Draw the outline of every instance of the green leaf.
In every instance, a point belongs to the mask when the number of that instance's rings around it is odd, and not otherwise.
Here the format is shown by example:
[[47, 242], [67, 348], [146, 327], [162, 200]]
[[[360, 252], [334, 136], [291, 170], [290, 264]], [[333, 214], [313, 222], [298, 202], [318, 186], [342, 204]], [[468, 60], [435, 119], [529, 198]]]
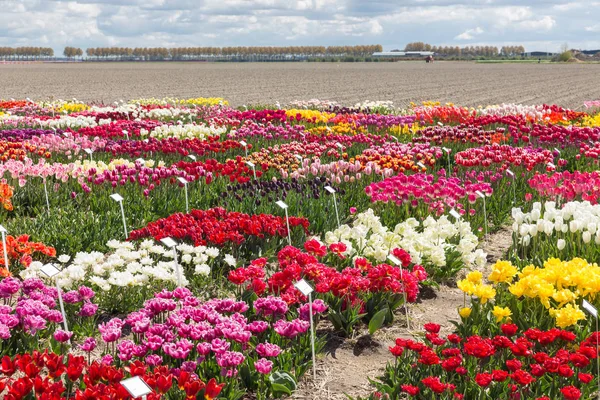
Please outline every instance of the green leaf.
[[284, 393], [288, 395], [292, 395], [292, 391], [285, 386], [281, 384], [273, 383], [271, 383], [271, 389], [273, 393], [273, 394], [277, 394]]
[[369, 322], [368, 327], [369, 329], [369, 333], [372, 334], [380, 328], [383, 324], [385, 320], [386, 315], [389, 311], [388, 308], [384, 308], [379, 311], [373, 316]]
[[297, 384], [295, 380], [289, 373], [285, 372], [278, 371], [273, 373], [269, 376], [269, 379], [272, 384], [276, 384], [285, 386], [290, 392], [296, 390]]

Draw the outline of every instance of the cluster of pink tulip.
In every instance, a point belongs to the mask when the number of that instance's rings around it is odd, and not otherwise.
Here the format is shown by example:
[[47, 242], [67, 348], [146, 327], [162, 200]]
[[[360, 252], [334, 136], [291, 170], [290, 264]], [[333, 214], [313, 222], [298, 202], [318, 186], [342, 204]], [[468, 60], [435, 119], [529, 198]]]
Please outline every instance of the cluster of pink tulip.
[[597, 204], [600, 197], [600, 175], [599, 171], [587, 172], [574, 171], [574, 172], [565, 171], [563, 172], [557, 172], [551, 175], [541, 174], [537, 174], [528, 180], [528, 185], [544, 198], [554, 200], [559, 198], [566, 202], [577, 200], [588, 201], [592, 204]]
[[88, 136], [71, 136], [65, 137], [55, 134], [45, 134], [47, 135], [35, 136], [26, 142], [36, 146], [45, 148], [52, 153], [61, 153], [66, 155], [69, 159], [73, 156], [79, 154], [84, 149], [89, 149], [93, 151], [96, 151], [104, 148], [107, 142], [105, 139], [97, 138], [90, 139]]
[[459, 152], [455, 156], [455, 160], [456, 164], [464, 167], [489, 167], [493, 164], [498, 164], [501, 169], [506, 169], [512, 166], [519, 167], [523, 167], [530, 171], [539, 165], [546, 165], [554, 162], [554, 154], [549, 150], [540, 148], [524, 147], [514, 147], [507, 145], [487, 145], [482, 147], [469, 149]]
[[379, 182], [374, 182], [365, 188], [366, 195], [370, 197], [372, 202], [380, 201], [385, 203], [392, 202], [400, 206], [407, 204], [416, 207], [422, 202], [428, 205], [429, 211], [439, 216], [451, 208], [463, 209], [462, 201], [466, 200], [471, 203], [477, 201], [477, 191], [489, 196], [494, 192], [490, 184], [481, 182], [474, 183], [463, 181], [457, 177], [447, 178], [441, 176], [437, 178], [432, 175], [417, 173], [419, 174], [394, 176]]

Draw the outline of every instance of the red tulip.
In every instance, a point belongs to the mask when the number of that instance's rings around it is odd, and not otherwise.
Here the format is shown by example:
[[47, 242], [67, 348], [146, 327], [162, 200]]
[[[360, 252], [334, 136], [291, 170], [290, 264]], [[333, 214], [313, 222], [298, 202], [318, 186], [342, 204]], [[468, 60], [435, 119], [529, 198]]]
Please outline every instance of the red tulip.
[[204, 393], [205, 400], [212, 400], [216, 398], [220, 393], [222, 389], [225, 385], [225, 383], [217, 384], [215, 379], [211, 378], [206, 386], [205, 395]]

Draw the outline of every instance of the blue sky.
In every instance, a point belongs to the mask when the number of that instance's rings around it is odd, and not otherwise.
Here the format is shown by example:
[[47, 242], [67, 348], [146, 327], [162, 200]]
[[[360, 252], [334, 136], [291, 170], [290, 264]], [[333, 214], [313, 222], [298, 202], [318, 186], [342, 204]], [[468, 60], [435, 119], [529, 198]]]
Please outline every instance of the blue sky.
[[61, 51], [66, 46], [86, 47], [106, 46], [139, 47], [234, 46], [257, 45], [261, 46], [382, 44], [386, 50], [403, 47], [407, 42], [422, 41], [439, 45], [486, 45], [523, 44], [527, 50], [556, 51], [565, 43], [574, 48], [600, 49], [600, 0], [563, 1], [549, 0], [371, 0], [72, 0], [0, 0], [0, 46], [43, 45]]

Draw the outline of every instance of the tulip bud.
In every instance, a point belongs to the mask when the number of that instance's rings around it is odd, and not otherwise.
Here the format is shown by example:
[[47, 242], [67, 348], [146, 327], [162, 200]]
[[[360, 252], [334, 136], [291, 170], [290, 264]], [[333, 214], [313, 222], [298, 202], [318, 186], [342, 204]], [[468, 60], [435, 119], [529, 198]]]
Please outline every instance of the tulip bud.
[[566, 244], [565, 240], [563, 239], [559, 239], [557, 242], [557, 248], [562, 251], [565, 248]]

